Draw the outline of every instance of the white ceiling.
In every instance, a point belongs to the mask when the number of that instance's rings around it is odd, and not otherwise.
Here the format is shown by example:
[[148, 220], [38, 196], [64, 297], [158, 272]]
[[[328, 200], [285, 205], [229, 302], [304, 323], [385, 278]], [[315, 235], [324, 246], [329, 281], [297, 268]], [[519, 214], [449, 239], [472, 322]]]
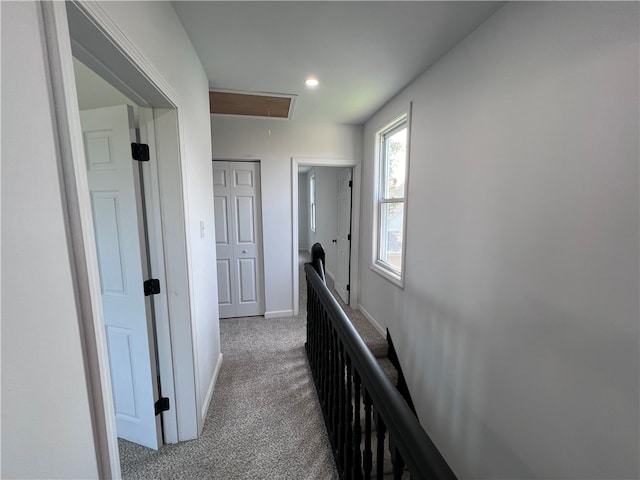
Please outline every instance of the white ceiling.
[[[340, 123], [362, 124], [377, 110], [496, 11], [504, 2], [361, 1], [357, 2], [327, 1], [312, 1], [256, 2], [178, 1], [173, 4], [202, 62], [212, 88], [257, 92], [298, 94], [293, 117], [297, 120], [316, 120]], [[308, 90], [304, 85], [305, 78], [312, 75], [319, 79], [321, 85], [315, 90]]]

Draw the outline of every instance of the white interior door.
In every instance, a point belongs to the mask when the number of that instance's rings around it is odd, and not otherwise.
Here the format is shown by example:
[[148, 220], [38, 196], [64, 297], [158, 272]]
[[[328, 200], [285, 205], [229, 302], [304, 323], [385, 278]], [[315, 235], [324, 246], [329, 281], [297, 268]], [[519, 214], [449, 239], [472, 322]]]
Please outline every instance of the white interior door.
[[260, 176], [260, 165], [256, 162], [229, 162], [213, 161], [213, 171], [218, 289], [220, 318], [260, 315], [264, 314], [264, 292], [261, 223]]
[[143, 282], [146, 278], [147, 265], [138, 164], [131, 156], [131, 143], [136, 141], [132, 107], [124, 105], [83, 111], [81, 117], [87, 164], [88, 179], [97, 248], [107, 342], [118, 437], [155, 449], [162, 443], [160, 417], [155, 415], [154, 406], [158, 398], [155, 358], [151, 325], [152, 320], [150, 298], [144, 295]]
[[351, 248], [351, 192], [352, 168], [344, 168], [339, 171], [338, 176], [337, 209], [337, 236], [336, 259], [336, 272], [334, 282], [334, 287], [336, 291], [341, 297], [345, 304], [349, 304], [350, 253]]

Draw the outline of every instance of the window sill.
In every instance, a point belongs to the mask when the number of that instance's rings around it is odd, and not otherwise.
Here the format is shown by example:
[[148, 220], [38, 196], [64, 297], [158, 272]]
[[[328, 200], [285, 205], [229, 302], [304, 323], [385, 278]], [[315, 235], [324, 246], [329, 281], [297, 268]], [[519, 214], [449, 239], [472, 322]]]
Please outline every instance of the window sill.
[[387, 280], [399, 287], [404, 289], [404, 281], [403, 276], [395, 273], [377, 263], [373, 263], [370, 268], [375, 272]]

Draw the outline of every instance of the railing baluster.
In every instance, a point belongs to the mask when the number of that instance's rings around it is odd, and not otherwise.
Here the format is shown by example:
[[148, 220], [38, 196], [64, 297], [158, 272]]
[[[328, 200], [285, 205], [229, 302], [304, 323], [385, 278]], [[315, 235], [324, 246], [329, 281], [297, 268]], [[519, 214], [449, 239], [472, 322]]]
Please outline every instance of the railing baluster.
[[354, 409], [353, 432], [353, 476], [354, 480], [359, 480], [362, 478], [361, 457], [360, 447], [362, 434], [361, 430], [360, 415], [360, 394], [361, 380], [355, 368], [353, 372], [354, 390]]
[[316, 358], [318, 375], [318, 385], [321, 387], [320, 383], [322, 374], [322, 329], [324, 321], [324, 317], [326, 314], [323, 307], [320, 302], [317, 307], [317, 324], [316, 328], [318, 337], [317, 346]]
[[310, 347], [312, 336], [310, 330], [312, 323], [312, 315], [309, 314], [309, 309], [311, 298], [311, 292], [312, 288], [308, 281], [306, 287], [307, 296], [307, 300], [306, 304], [307, 314], [306, 336], [306, 340], [305, 347], [307, 348], [307, 352]]
[[332, 419], [331, 415], [332, 411], [332, 403], [333, 395], [332, 397], [333, 384], [332, 380], [333, 372], [333, 329], [331, 326], [331, 322], [329, 322], [327, 345], [327, 361], [326, 398], [326, 403], [325, 420], [330, 439], [331, 437], [331, 431]]
[[322, 321], [320, 324], [320, 401], [323, 411], [326, 411], [327, 405], [325, 394], [326, 394], [325, 383], [327, 376], [327, 347], [326, 343], [327, 329], [327, 325], [330, 321], [327, 317], [327, 311], [322, 311]]
[[400, 453], [397, 449], [394, 448], [394, 454], [392, 455], [393, 463], [393, 476], [394, 480], [401, 480], [404, 468], [404, 462]]
[[308, 343], [308, 351], [309, 361], [312, 372], [315, 380], [315, 366], [313, 361], [314, 357], [315, 345], [316, 340], [315, 333], [315, 322], [314, 301], [315, 291], [312, 289], [310, 284], [308, 282], [308, 286], [307, 315], [309, 324], [308, 329], [310, 337]]
[[326, 420], [329, 421], [330, 403], [330, 381], [331, 369], [330, 365], [331, 361], [331, 346], [330, 342], [331, 338], [331, 323], [329, 317], [327, 319], [325, 330], [325, 367], [324, 390]]
[[338, 338], [338, 334], [334, 332], [333, 341], [334, 356], [333, 357], [333, 402], [331, 410], [332, 410], [333, 420], [331, 424], [332, 428], [333, 439], [332, 443], [334, 447], [338, 444], [338, 420], [339, 402], [338, 393], [340, 389], [340, 353], [338, 349], [339, 342]]
[[376, 413], [377, 450], [376, 461], [377, 479], [382, 480], [384, 476], [384, 462], [385, 440], [386, 427], [380, 415]]
[[364, 392], [365, 422], [365, 436], [363, 457], [364, 477], [365, 480], [371, 480], [372, 461], [371, 440], [372, 431], [371, 433], [371, 418], [372, 402], [368, 393], [365, 389]]
[[322, 405], [322, 364], [322, 327], [325, 313], [323, 309], [319, 308], [318, 316], [317, 321], [317, 332], [318, 338], [317, 345], [316, 360], [318, 376], [316, 384], [317, 386], [320, 404]]
[[320, 303], [316, 300], [314, 310], [315, 322], [314, 329], [316, 337], [314, 353], [314, 360], [316, 375], [316, 382], [319, 378], [319, 352], [320, 350], [319, 345], [320, 339], [319, 328], [321, 319], [320, 318]]
[[317, 373], [316, 356], [318, 338], [316, 329], [317, 323], [317, 303], [316, 294], [315, 290], [310, 288], [308, 293], [309, 297], [308, 308], [308, 315], [310, 316], [312, 324], [311, 325], [311, 330], [312, 338], [310, 344], [310, 361], [313, 373], [314, 379], [315, 381]]
[[[383, 479], [385, 470], [385, 454], [388, 449], [391, 454], [391, 466], [394, 479], [401, 480], [405, 471], [413, 478], [427, 478], [431, 480], [456, 480], [455, 476], [398, 392], [385, 376], [380, 367], [323, 281], [322, 261], [314, 261], [315, 267], [309, 264], [305, 265], [307, 280], [307, 309], [306, 352], [327, 429], [340, 479], [371, 480], [374, 474], [379, 479]], [[361, 418], [361, 407], [364, 411], [364, 423]]]
[[331, 328], [331, 322], [327, 314], [325, 317], [325, 322], [323, 336], [323, 377], [322, 381], [323, 389], [323, 404], [325, 423], [329, 426], [330, 402], [330, 378], [331, 370], [330, 366], [331, 358], [331, 348], [330, 344]]
[[345, 366], [344, 347], [342, 343], [340, 343], [339, 350], [340, 354], [339, 369], [339, 410], [338, 433], [338, 440], [337, 449], [338, 453], [337, 462], [338, 470], [340, 471], [342, 467], [344, 459], [344, 453], [345, 435], [344, 437], [346, 412], [345, 403], [346, 394], [345, 393], [345, 380], [344, 376]]
[[351, 478], [352, 470], [351, 466], [352, 462], [353, 436], [352, 425], [353, 413], [352, 390], [351, 360], [348, 354], [346, 356], [346, 395], [345, 406], [347, 415], [345, 425], [345, 435], [346, 441], [344, 449], [345, 456], [344, 461], [344, 472], [347, 479]]

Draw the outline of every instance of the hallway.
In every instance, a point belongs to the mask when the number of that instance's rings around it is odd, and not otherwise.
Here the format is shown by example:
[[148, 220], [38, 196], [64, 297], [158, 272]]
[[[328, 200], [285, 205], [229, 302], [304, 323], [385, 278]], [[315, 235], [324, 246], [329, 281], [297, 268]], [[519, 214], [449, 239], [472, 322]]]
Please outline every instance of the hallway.
[[[337, 477], [318, 400], [308, 367], [304, 346], [306, 331], [306, 283], [301, 273], [300, 315], [296, 317], [269, 319], [255, 317], [224, 319], [220, 321], [221, 339], [224, 358], [202, 435], [198, 440], [163, 446], [158, 452], [120, 440], [120, 454], [123, 479], [173, 478], [196, 479], [331, 479]], [[301, 257], [301, 267], [305, 259]]]

